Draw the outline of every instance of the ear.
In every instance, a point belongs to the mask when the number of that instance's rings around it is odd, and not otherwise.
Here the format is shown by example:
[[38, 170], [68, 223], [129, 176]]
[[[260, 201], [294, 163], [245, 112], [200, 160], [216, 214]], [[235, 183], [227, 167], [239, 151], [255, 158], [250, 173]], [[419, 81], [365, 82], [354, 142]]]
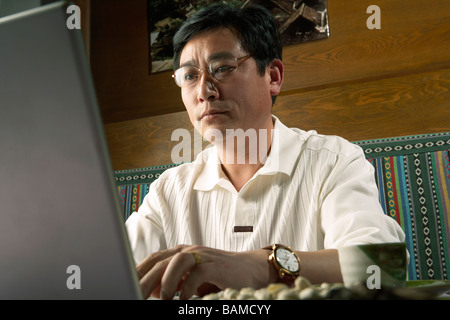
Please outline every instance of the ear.
[[274, 59], [269, 66], [270, 84], [270, 92], [272, 96], [276, 96], [280, 93], [283, 82], [284, 76], [284, 66], [281, 60], [277, 59]]

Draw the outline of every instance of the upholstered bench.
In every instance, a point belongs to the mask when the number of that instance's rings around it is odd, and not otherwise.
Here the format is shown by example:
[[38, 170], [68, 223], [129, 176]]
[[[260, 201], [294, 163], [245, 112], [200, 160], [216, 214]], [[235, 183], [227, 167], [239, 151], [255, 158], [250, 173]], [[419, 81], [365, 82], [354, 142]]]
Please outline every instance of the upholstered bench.
[[[384, 210], [385, 214], [396, 220], [405, 232], [407, 248], [410, 254], [410, 263], [408, 269], [408, 280], [450, 279], [450, 152], [450, 132], [445, 133], [421, 135], [353, 142], [364, 150], [367, 159], [375, 167], [375, 176], [380, 194], [380, 202]], [[143, 199], [148, 192], [150, 184], [159, 177], [162, 172], [177, 165], [173, 164], [131, 170], [115, 171], [115, 177], [125, 220], [133, 212], [137, 210]]]

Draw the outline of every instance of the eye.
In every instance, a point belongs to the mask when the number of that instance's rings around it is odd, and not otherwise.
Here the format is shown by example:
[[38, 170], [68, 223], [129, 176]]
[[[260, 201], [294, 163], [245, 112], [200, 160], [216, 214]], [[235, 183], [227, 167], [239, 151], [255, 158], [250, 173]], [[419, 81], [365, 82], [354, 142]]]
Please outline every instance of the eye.
[[227, 75], [232, 73], [236, 68], [236, 64], [234, 60], [226, 59], [222, 59], [213, 62], [210, 64], [210, 68], [211, 74], [215, 77], [220, 79], [227, 76]]
[[235, 68], [235, 66], [231, 65], [223, 64], [218, 66], [213, 69], [215, 75], [216, 74], [227, 73], [233, 71]]
[[193, 81], [199, 76], [192, 74], [185, 74], [184, 76], [184, 80], [187, 81]]
[[183, 81], [187, 83], [193, 83], [197, 81], [198, 77], [198, 70], [197, 70], [194, 68], [185, 68], [184, 72], [183, 73]]

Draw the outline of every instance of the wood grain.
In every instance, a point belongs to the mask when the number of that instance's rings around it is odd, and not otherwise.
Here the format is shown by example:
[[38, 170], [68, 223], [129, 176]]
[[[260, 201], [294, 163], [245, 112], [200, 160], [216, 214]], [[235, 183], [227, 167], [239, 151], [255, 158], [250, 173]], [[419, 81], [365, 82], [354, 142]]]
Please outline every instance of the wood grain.
[[275, 107], [274, 112], [286, 125], [301, 128], [305, 130], [314, 130], [324, 134], [334, 134], [339, 135], [351, 141], [419, 134], [450, 131], [450, 69], [440, 71], [353, 84], [323, 89], [280, 97]]
[[328, 1], [328, 10], [330, 29], [330, 38], [323, 40], [288, 47], [284, 49], [285, 78], [284, 91], [299, 90], [305, 91], [318, 86], [328, 86], [343, 82], [357, 82], [361, 79], [417, 73], [450, 67], [450, 2], [416, 0], [418, 1], [375, 1], [381, 10], [381, 30], [369, 30], [366, 26], [366, 19], [370, 16], [365, 12], [370, 3], [366, 1], [345, 0], [343, 1]]
[[176, 141], [171, 141], [171, 136], [173, 131], [179, 128], [190, 130], [193, 137], [193, 131], [192, 126], [186, 112], [179, 112], [166, 115], [155, 116], [151, 117], [109, 124], [105, 125], [105, 131], [110, 151], [113, 166], [115, 170], [132, 169], [173, 163], [171, 156], [171, 150], [180, 142]]

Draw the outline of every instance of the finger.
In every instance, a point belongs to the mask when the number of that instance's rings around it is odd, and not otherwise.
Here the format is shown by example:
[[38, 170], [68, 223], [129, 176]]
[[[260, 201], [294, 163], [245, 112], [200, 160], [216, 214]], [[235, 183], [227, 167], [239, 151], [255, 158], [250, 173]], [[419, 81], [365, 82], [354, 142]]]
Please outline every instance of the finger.
[[160, 261], [164, 260], [180, 251], [184, 248], [184, 245], [180, 245], [173, 248], [156, 252], [151, 254], [146, 258], [139, 264], [136, 267], [139, 279], [142, 279], [155, 265], [157, 263]]
[[147, 272], [140, 280], [140, 284], [143, 295], [145, 298], [150, 296], [158, 297], [161, 289], [160, 284], [165, 271], [172, 257], [170, 256], [164, 260], [158, 262], [154, 264], [152, 269]]
[[175, 254], [169, 263], [161, 280], [161, 297], [164, 299], [172, 299], [179, 287], [180, 283], [187, 275], [190, 272], [197, 266], [197, 261], [192, 252], [180, 252]]
[[214, 270], [213, 264], [206, 265], [197, 265], [189, 274], [186, 278], [182, 285], [180, 289], [180, 300], [188, 299], [193, 296], [198, 291], [201, 295], [205, 293], [205, 289], [213, 290], [213, 287], [217, 292], [217, 287], [214, 283], [214, 278], [215, 272], [211, 273], [211, 270]]

